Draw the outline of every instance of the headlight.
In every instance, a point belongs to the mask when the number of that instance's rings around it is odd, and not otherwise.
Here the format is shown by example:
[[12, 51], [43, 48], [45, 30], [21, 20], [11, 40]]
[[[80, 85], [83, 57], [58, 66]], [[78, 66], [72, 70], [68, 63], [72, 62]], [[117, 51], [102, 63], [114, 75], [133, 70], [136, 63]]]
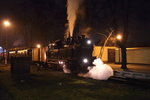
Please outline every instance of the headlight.
[[89, 45], [93, 42], [91, 40], [87, 40], [87, 44]]
[[83, 63], [88, 63], [88, 59], [86, 58], [84, 58], [83, 61]]
[[63, 61], [59, 61], [59, 64], [62, 65], [65, 63]]

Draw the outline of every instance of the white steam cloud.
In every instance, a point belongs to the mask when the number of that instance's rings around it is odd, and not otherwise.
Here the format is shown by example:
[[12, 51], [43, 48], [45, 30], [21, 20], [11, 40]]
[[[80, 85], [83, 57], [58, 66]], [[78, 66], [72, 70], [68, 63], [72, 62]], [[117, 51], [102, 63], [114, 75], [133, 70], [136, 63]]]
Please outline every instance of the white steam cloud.
[[66, 37], [67, 37], [71, 36], [72, 38], [73, 34], [74, 28], [77, 17], [78, 10], [80, 5], [83, 1], [84, 0], [67, 0], [67, 13], [68, 27], [68, 31], [70, 32], [66, 32]]
[[70, 74], [72, 72], [65, 66], [67, 65], [63, 65], [63, 72], [67, 74]]
[[88, 67], [89, 72], [85, 74], [79, 74], [79, 76], [91, 78], [99, 80], [106, 80], [111, 76], [113, 76], [114, 72], [113, 74], [113, 69], [108, 65], [103, 63], [101, 59], [99, 58], [97, 59], [95, 59], [93, 63], [95, 66], [93, 67]]

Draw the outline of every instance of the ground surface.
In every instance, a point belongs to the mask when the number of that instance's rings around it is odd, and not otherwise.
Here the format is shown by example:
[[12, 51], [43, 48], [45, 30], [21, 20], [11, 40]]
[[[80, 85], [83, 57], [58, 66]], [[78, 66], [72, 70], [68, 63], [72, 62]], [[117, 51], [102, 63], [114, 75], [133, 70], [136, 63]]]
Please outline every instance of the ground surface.
[[[140, 64], [127, 64], [127, 67], [129, 71], [138, 72], [143, 73], [150, 74], [150, 65], [146, 64], [148, 65]], [[121, 68], [121, 64], [112, 64], [114, 63], [110, 64], [112, 63], [108, 64], [109, 65], [115, 70], [121, 70], [119, 71], [123, 70]]]
[[32, 68], [30, 77], [27, 80], [23, 81], [24, 80], [19, 81], [19, 82], [12, 79], [9, 71], [9, 67], [5, 68], [4, 66], [0, 68], [1, 72], [0, 73], [0, 100], [150, 100], [150, 89], [149, 85], [148, 85], [129, 83], [125, 81], [114, 81], [112, 80], [102, 81], [90, 79], [78, 77], [74, 75], [68, 75], [63, 73], [59, 71], [45, 70], [37, 70], [36, 68]]

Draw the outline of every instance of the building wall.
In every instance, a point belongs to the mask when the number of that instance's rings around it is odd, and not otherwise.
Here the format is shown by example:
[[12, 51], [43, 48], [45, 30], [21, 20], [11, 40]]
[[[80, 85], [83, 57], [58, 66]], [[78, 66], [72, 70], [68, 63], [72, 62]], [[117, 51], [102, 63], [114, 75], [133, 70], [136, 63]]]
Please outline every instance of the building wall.
[[[147, 47], [143, 48], [141, 47], [139, 48], [127, 48], [127, 63], [131, 63], [144, 64], [150, 64], [150, 48], [149, 47], [145, 48]], [[121, 51], [120, 54], [120, 61], [119, 60], [119, 49], [116, 49], [116, 62], [120, 62], [121, 62], [121, 58], [122, 60], [121, 55]]]
[[120, 48], [116, 48], [115, 51], [115, 62], [117, 63], [121, 63], [122, 58], [121, 55], [121, 49]]
[[[41, 47], [40, 50], [40, 61], [45, 62], [46, 62], [46, 47]], [[38, 48], [33, 48], [32, 51], [32, 61], [38, 61]]]
[[[46, 47], [41, 47], [40, 50], [40, 61], [45, 62], [46, 62]], [[38, 48], [33, 48], [32, 51], [32, 61], [38, 61]]]
[[[138, 48], [127, 48], [127, 63], [131, 63], [142, 64], [150, 64], [150, 47], [140, 47]], [[120, 63], [122, 59], [121, 55], [121, 51], [120, 48], [114, 47], [106, 47], [105, 46], [104, 51], [102, 58], [102, 61], [107, 62], [108, 62], [108, 49], [115, 49], [115, 61], [116, 63]], [[99, 57], [97, 56], [99, 55], [101, 48], [101, 46], [94, 46], [93, 52], [93, 56]]]
[[40, 55], [42, 55], [40, 57], [42, 58], [40, 58], [42, 62], [46, 62], [46, 52], [47, 50], [46, 49], [48, 48], [44, 47], [42, 48], [41, 49]]
[[33, 48], [32, 51], [32, 61], [38, 61], [38, 48]]
[[[108, 49], [115, 49], [117, 47], [105, 47], [103, 52], [102, 61], [107, 62], [108, 62]], [[100, 46], [94, 46], [93, 53], [92, 55], [96, 57], [98, 57], [100, 53], [102, 47]]]

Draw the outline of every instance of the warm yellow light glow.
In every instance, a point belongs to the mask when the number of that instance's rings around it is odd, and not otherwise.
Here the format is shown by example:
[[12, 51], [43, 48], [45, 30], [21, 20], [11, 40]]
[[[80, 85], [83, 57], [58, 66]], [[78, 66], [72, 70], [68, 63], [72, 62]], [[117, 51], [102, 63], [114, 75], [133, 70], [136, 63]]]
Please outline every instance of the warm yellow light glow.
[[27, 52], [27, 50], [21, 50], [17, 51], [19, 54], [26, 54]]
[[119, 40], [123, 39], [122, 38], [122, 35], [117, 35], [116, 39], [117, 38]]
[[12, 54], [15, 54], [15, 51], [11, 51], [8, 53]]
[[37, 44], [37, 48], [41, 48], [41, 45], [39, 44]]
[[3, 23], [5, 27], [9, 27], [11, 25], [9, 21], [7, 20], [6, 19]]

